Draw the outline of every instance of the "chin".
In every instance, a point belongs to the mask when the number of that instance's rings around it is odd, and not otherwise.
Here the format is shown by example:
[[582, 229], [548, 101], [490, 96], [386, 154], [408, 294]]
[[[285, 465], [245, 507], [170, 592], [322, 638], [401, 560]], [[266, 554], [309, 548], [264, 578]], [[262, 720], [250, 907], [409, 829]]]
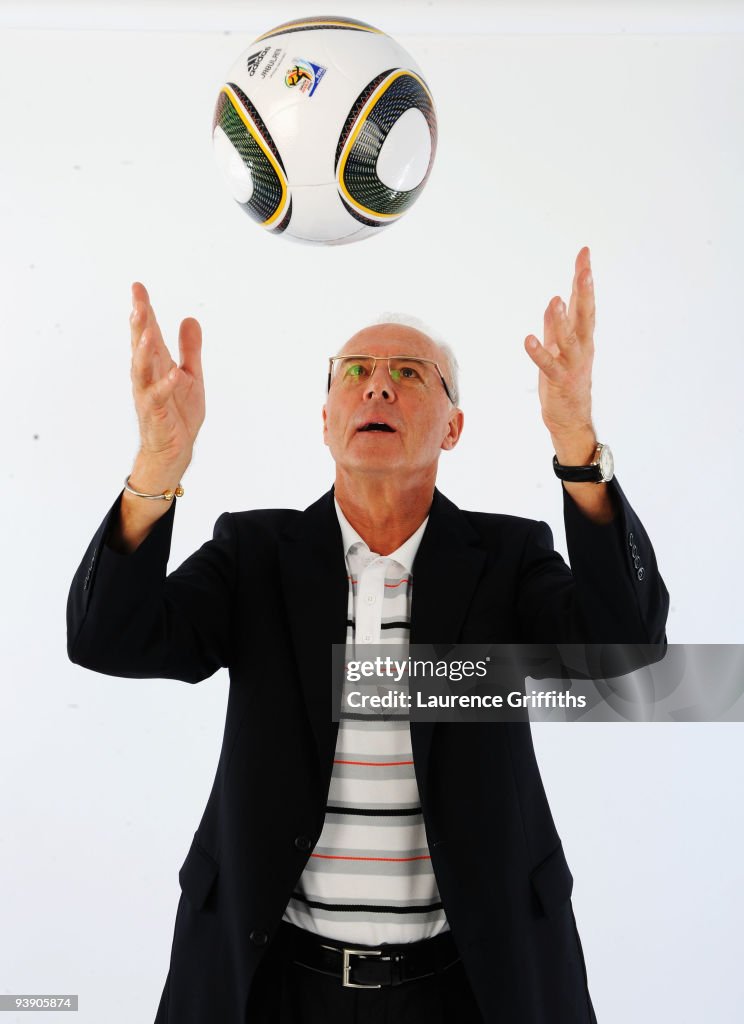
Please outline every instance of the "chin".
[[353, 462], [353, 470], [360, 473], [377, 474], [399, 474], [407, 471], [407, 467], [397, 464], [391, 460], [379, 459], [366, 459]]
[[351, 472], [359, 474], [375, 475], [398, 474], [410, 472], [412, 468], [382, 453], [377, 454], [369, 453], [363, 457], [358, 456], [337, 461], [339, 468]]

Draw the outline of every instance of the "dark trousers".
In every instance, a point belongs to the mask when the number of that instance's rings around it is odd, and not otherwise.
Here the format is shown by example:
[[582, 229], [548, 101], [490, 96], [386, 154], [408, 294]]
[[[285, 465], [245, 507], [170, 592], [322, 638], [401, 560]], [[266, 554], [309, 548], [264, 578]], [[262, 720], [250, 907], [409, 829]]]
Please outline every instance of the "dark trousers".
[[453, 1024], [484, 1024], [460, 960], [439, 974], [398, 985], [372, 989], [343, 988], [340, 979], [325, 975], [292, 962], [292, 925], [283, 922], [279, 932], [272, 942], [256, 975], [251, 991], [247, 1024]]

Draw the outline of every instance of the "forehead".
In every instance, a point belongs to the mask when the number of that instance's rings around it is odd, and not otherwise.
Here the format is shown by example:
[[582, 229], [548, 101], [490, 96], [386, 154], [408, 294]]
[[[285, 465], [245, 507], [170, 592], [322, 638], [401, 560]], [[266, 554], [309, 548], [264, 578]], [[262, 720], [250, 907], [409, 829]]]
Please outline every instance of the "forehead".
[[423, 357], [438, 361], [441, 355], [436, 344], [424, 333], [412, 327], [399, 324], [387, 323], [367, 327], [353, 335], [340, 350], [338, 354], [352, 353], [384, 356], [398, 354]]

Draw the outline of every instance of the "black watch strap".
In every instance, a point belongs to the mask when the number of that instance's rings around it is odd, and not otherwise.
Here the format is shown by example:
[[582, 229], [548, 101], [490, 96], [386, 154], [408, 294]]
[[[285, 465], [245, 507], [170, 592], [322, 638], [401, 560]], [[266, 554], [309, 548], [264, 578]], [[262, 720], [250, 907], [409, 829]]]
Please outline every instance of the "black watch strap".
[[571, 466], [563, 466], [558, 461], [557, 456], [553, 456], [553, 468], [555, 473], [561, 480], [577, 482], [590, 482], [597, 483], [608, 482], [614, 477], [614, 459], [610, 447], [606, 444], [598, 442], [592, 460], [589, 465]]
[[558, 463], [557, 456], [553, 456], [553, 468], [556, 475], [561, 480], [572, 482], [600, 482], [603, 480], [599, 463], [587, 466], [562, 466]]

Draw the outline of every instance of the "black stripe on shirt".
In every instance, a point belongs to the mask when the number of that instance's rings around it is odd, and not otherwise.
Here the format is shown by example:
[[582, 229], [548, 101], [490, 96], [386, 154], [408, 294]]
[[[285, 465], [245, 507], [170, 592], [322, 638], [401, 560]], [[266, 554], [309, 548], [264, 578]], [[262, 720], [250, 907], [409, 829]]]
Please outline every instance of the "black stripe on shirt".
[[326, 813], [352, 814], [376, 816], [401, 816], [419, 814], [422, 810], [420, 806], [408, 809], [400, 809], [396, 808], [380, 809], [358, 808], [340, 807], [328, 805], [326, 808]]
[[359, 904], [336, 904], [310, 900], [300, 893], [294, 892], [291, 896], [309, 907], [335, 911], [360, 911], [376, 913], [416, 914], [432, 912], [443, 909], [442, 901], [420, 906], [394, 906]]
[[[410, 631], [410, 623], [406, 621], [393, 621], [395, 622], [381, 623], [381, 630], [400, 628]], [[346, 626], [355, 629], [355, 621], [351, 619], [346, 619]]]

